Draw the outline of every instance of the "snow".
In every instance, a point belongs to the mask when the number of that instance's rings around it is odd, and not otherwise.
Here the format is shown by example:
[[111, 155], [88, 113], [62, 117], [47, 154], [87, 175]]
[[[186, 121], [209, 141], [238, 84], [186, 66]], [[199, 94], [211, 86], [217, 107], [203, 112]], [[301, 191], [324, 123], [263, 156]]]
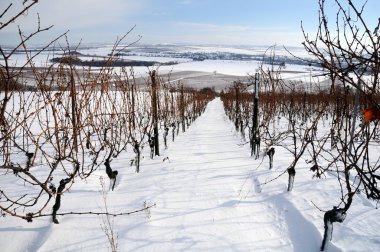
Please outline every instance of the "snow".
[[[184, 133], [180, 133], [174, 142], [169, 142], [167, 150], [161, 150], [161, 156], [150, 160], [147, 153], [142, 161], [139, 174], [134, 172], [134, 167], [130, 167], [128, 155], [122, 156], [113, 162], [113, 168], [119, 171], [118, 180], [114, 191], [107, 192], [107, 206], [110, 213], [131, 211], [142, 208], [144, 202], [157, 205], [148, 211], [125, 216], [111, 217], [117, 237], [118, 251], [301, 251], [318, 251], [323, 237], [323, 213], [316, 206], [326, 211], [339, 202], [340, 188], [334, 176], [319, 180], [313, 179], [307, 165], [298, 166], [292, 193], [287, 192], [287, 174], [276, 180], [266, 183], [284, 171], [291, 162], [291, 156], [284, 148], [276, 147], [273, 170], [269, 170], [269, 158], [263, 155], [264, 145], [258, 161], [251, 157], [249, 147], [235, 130], [233, 125], [224, 114], [222, 102], [218, 98], [209, 103], [204, 114], [195, 121]], [[67, 215], [58, 217], [60, 224], [53, 224], [49, 217], [34, 219], [32, 223], [8, 216], [0, 219], [0, 251], [111, 251], [106, 236], [101, 227], [104, 217], [93, 215]], [[327, 251], [380, 251], [380, 236], [378, 230], [380, 219], [375, 203], [358, 194], [354, 197], [354, 201], [343, 223], [335, 223], [332, 241], [329, 245]], [[72, 188], [62, 196], [62, 204], [59, 212], [80, 212], [105, 210], [99, 177], [103, 176], [108, 190], [108, 181], [102, 168], [86, 180], [76, 180]], [[0, 175], [1, 186], [13, 187], [13, 181], [2, 181]]]
[[[238, 47], [203, 46], [185, 45], [164, 45], [148, 46], [141, 45], [127, 47], [124, 49], [138, 54], [134, 56], [123, 56], [124, 59], [132, 60], [155, 61], [163, 63], [172, 62], [177, 62], [180, 64], [157, 67], [163, 73], [179, 71], [187, 71], [216, 72], [229, 75], [241, 76], [254, 75], [258, 70], [262, 61], [250, 60], [214, 60], [194, 61], [188, 58], [178, 58], [170, 57], [171, 53], [208, 53], [256, 55], [262, 55], [265, 53], [270, 54], [269, 46], [256, 46], [250, 47], [246, 46]], [[85, 60], [89, 60], [93, 57], [107, 57], [112, 50], [112, 45], [92, 46], [83, 45], [78, 48], [78, 51], [84, 55], [79, 57]], [[289, 72], [284, 74], [283, 77], [289, 79], [300, 79], [309, 81], [311, 72], [309, 66], [287, 64], [285, 70]], [[62, 52], [60, 49], [56, 51], [45, 51], [36, 56], [33, 61], [35, 66], [40, 67], [48, 67], [50, 59], [61, 56]], [[23, 66], [27, 61], [24, 53], [21, 52], [12, 56], [9, 60], [10, 66]], [[145, 67], [133, 67], [133, 71], [136, 77], [147, 76], [152, 69]], [[309, 57], [303, 48], [293, 47], [289, 49], [295, 56], [307, 58]], [[275, 46], [275, 52], [277, 56], [282, 56], [293, 57], [283, 47]], [[321, 72], [314, 69], [313, 74]], [[0, 63], [4, 63], [1, 58]]]

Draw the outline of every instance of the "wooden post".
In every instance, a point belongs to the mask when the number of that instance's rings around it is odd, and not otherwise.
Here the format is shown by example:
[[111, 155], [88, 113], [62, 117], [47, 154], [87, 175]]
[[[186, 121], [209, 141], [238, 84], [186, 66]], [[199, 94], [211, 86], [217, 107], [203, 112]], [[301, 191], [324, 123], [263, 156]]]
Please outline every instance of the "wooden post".
[[239, 95], [239, 83], [237, 82], [235, 82], [235, 127], [237, 132], [239, 129], [240, 116], [240, 112]]
[[130, 105], [132, 106], [131, 111], [131, 115], [132, 127], [134, 131], [136, 127], [135, 118], [135, 86], [136, 85], [132, 84], [131, 93], [132, 104]]
[[186, 129], [185, 124], [185, 105], [184, 94], [184, 90], [183, 85], [181, 85], [180, 94], [180, 110], [182, 126], [182, 132], [185, 132]]
[[258, 125], [259, 103], [259, 91], [260, 85], [259, 81], [260, 77], [259, 73], [257, 73], [255, 74], [254, 93], [254, 99], [253, 116], [252, 121], [253, 119], [252, 133], [251, 137], [253, 138], [252, 148], [251, 155], [256, 154], [256, 148], [258, 136], [259, 135], [258, 130]]
[[157, 97], [157, 87], [156, 72], [154, 69], [151, 73], [152, 89], [152, 94], [151, 92], [152, 98], [152, 102], [151, 107], [152, 105], [153, 121], [154, 138], [155, 154], [157, 156], [159, 156], [159, 141], [158, 124]]
[[78, 115], [77, 106], [77, 101], [75, 81], [74, 74], [74, 70], [72, 66], [70, 64], [70, 82], [71, 88], [70, 86], [71, 98], [71, 118], [73, 130], [73, 147], [76, 153], [78, 153], [78, 138], [77, 140], [78, 134], [78, 125], [77, 127], [78, 120], [77, 116], [80, 116]]

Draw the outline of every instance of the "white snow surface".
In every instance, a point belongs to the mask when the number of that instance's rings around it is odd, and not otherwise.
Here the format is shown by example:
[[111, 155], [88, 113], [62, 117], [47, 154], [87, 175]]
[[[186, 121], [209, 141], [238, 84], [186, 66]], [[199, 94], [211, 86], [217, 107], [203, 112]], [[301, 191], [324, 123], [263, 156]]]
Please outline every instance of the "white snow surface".
[[[283, 172], [292, 161], [291, 156], [285, 149], [277, 148], [274, 157], [274, 168], [270, 171], [268, 157], [263, 155], [263, 149], [258, 161], [251, 157], [249, 147], [235, 130], [233, 125], [225, 115], [221, 99], [214, 99], [207, 107], [205, 113], [194, 122], [186, 132], [180, 134], [165, 150], [161, 149], [161, 156], [150, 160], [148, 155], [142, 160], [140, 174], [134, 173], [134, 167], [129, 167], [129, 158], [122, 156], [113, 162], [113, 168], [119, 171], [118, 180], [114, 191], [109, 191], [107, 195], [108, 211], [113, 213], [126, 212], [142, 208], [144, 202], [157, 205], [150, 209], [150, 213], [144, 212], [111, 218], [114, 224], [113, 229], [117, 234], [118, 251], [293, 251], [302, 252], [319, 250], [323, 235], [323, 213], [316, 206], [327, 211], [339, 202], [340, 190], [335, 178], [313, 179], [307, 165], [297, 167], [294, 187], [292, 193], [286, 192], [287, 174], [267, 184], [263, 184]], [[52, 224], [50, 217], [38, 218], [31, 223], [10, 216], [0, 217], [0, 251], [10, 252], [15, 251], [111, 251], [105, 234], [101, 227], [103, 217], [95, 215], [68, 215], [58, 217], [60, 224]], [[380, 251], [380, 216], [375, 203], [366, 199], [361, 195], [356, 195], [344, 223], [335, 223], [333, 237], [326, 251]], [[86, 181], [76, 180], [72, 188], [63, 195], [59, 213], [69, 212], [104, 211], [104, 204], [101, 194], [100, 176], [104, 177], [108, 190], [108, 181], [102, 168]], [[12, 186], [13, 181], [0, 181], [1, 185]]]
[[[263, 54], [270, 55], [271, 47], [265, 46], [239, 47], [204, 46], [184, 45], [163, 45], [149, 46], [146, 48], [142, 45], [127, 47], [126, 49], [139, 54], [135, 56], [122, 56], [126, 60], [133, 60], [154, 61], [164, 63], [175, 61], [179, 63], [175, 65], [168, 65], [149, 67], [133, 67], [133, 72], [136, 77], [147, 76], [150, 71], [155, 69], [162, 73], [181, 71], [188, 71], [215, 72], [223, 74], [241, 76], [254, 75], [258, 70], [262, 62], [254, 60], [244, 61], [246, 60], [214, 60], [194, 61], [189, 58], [174, 58], [168, 56], [167, 52], [190, 53], [221, 53], [219, 54], [229, 53], [251, 55], [261, 55]], [[113, 45], [104, 45], [93, 47], [84, 45], [84, 47], [79, 47], [78, 52], [84, 54], [78, 58], [85, 60], [91, 60], [92, 57], [107, 57], [112, 50]], [[294, 71], [300, 73], [289, 73], [284, 75], [285, 78], [300, 79], [310, 79], [310, 67], [303, 65], [299, 65], [287, 64], [285, 70], [290, 72]], [[52, 63], [48, 62], [53, 58], [62, 56], [62, 51], [59, 50], [55, 51], [44, 51], [37, 55], [33, 60], [33, 64], [38, 67], [47, 67]], [[8, 61], [11, 67], [18, 66], [22, 66], [26, 64], [27, 58], [24, 53], [20, 51], [19, 53], [13, 55]], [[309, 56], [303, 48], [291, 47], [289, 49], [293, 55], [300, 57], [308, 58]], [[292, 59], [292, 55], [282, 47], [277, 46], [275, 51], [277, 56], [286, 56]], [[4, 64], [4, 60], [0, 57], [0, 64]], [[315, 69], [317, 75], [322, 69]], [[117, 73], [121, 68], [115, 68]], [[34, 52], [29, 55], [30, 57], [36, 53]], [[154, 49], [154, 53], [149, 52]], [[159, 56], [162, 52], [164, 56]]]

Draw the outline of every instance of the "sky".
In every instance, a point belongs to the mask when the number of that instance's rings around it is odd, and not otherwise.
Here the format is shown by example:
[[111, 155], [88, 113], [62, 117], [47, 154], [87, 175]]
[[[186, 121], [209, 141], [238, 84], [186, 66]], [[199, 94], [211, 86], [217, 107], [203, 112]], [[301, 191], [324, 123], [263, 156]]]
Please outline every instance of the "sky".
[[[54, 25], [49, 31], [39, 35], [30, 43], [43, 43], [68, 30], [68, 40], [72, 43], [78, 43], [81, 39], [83, 43], [112, 43], [133, 28], [132, 32], [127, 36], [126, 43], [136, 41], [141, 36], [140, 42], [144, 44], [158, 44], [171, 43], [194, 44], [231, 45], [276, 45], [300, 46], [303, 40], [301, 21], [307, 32], [314, 34], [318, 23], [318, 0], [156, 0], [40, 0], [26, 15], [21, 17], [9, 27], [0, 31], [0, 39], [2, 44], [13, 44], [19, 40], [16, 33], [18, 24], [25, 35], [37, 27], [37, 12], [40, 17], [42, 27]], [[364, 17], [371, 22], [377, 22], [379, 17], [380, 1], [376, 0], [368, 0]], [[14, 3], [11, 8], [0, 21], [3, 22], [22, 7], [23, 0], [0, 0], [0, 14], [10, 3]], [[336, 6], [333, 1], [327, 0], [327, 6], [333, 14]], [[355, 0], [360, 3], [365, 1]]]

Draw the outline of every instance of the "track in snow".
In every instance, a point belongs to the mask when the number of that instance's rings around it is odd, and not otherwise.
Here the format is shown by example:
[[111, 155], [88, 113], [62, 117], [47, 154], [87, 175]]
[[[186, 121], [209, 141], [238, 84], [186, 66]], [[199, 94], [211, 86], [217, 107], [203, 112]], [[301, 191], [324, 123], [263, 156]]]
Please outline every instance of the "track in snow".
[[[231, 124], [224, 114], [221, 101], [217, 99], [209, 104], [205, 112], [190, 128], [186, 133], [181, 135], [171, 147], [165, 152], [164, 156], [168, 156], [171, 162], [162, 166], [168, 173], [164, 176], [157, 174], [158, 178], [150, 190], [159, 191], [156, 197], [151, 199], [158, 205], [152, 211], [151, 218], [147, 224], [147, 233], [130, 234], [131, 240], [142, 235], [146, 238], [139, 242], [134, 242], [131, 249], [145, 249], [149, 251], [181, 251], [185, 250], [198, 251], [303, 251], [311, 246], [318, 249], [320, 240], [317, 229], [309, 223], [300, 218], [301, 223], [296, 223], [289, 225], [288, 211], [296, 211], [292, 215], [300, 215], [294, 207], [287, 209], [287, 199], [281, 196], [282, 202], [276, 202], [276, 198], [270, 198], [263, 194], [255, 192], [255, 181], [253, 171], [253, 160], [247, 151], [239, 145], [239, 140]], [[302, 230], [295, 230], [297, 224], [301, 224]]]

